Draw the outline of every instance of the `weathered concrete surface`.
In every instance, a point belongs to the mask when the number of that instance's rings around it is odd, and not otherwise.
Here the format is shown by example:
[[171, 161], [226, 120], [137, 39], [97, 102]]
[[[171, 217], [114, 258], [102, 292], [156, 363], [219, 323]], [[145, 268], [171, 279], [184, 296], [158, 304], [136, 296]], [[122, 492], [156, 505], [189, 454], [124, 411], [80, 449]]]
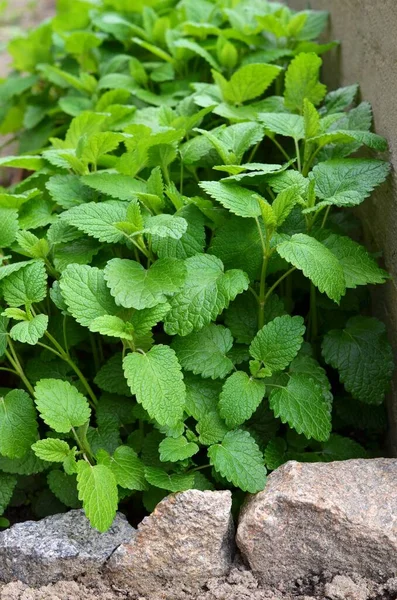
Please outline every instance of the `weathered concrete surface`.
[[191, 490], [164, 498], [157, 506], [152, 514], [140, 523], [136, 534], [130, 543], [121, 545], [108, 561], [106, 573], [117, 589], [132, 590], [146, 596], [162, 588], [168, 583], [173, 581], [179, 585], [184, 584], [189, 588], [203, 584], [212, 577], [221, 577], [227, 574], [231, 567], [234, 550], [234, 527], [231, 512], [231, 491], [208, 491]]
[[73, 510], [67, 513], [51, 516], [37, 522], [29, 521], [15, 525], [0, 534], [0, 581], [9, 582], [19, 580], [26, 584], [34, 586], [44, 585], [61, 580], [71, 580], [84, 573], [97, 572], [120, 544], [130, 541], [135, 531], [128, 523], [125, 517], [119, 513], [109, 531], [102, 534], [92, 528], [82, 510]]
[[[305, 9], [309, 3], [311, 8], [330, 11], [330, 24], [326, 38], [340, 40], [341, 47], [324, 56], [324, 79], [330, 89], [358, 82], [360, 86], [362, 99], [370, 102], [373, 106], [374, 118], [374, 126], [377, 133], [386, 137], [389, 143], [391, 160], [394, 170], [387, 183], [377, 190], [364, 204], [360, 211], [364, 227], [367, 244], [371, 249], [382, 252], [386, 268], [394, 279], [375, 289], [373, 307], [375, 314], [387, 322], [390, 340], [393, 344], [396, 362], [397, 361], [397, 178], [395, 169], [397, 165], [397, 6], [396, 0], [309, 0], [286, 0], [287, 5], [295, 9]], [[390, 430], [390, 450], [393, 455], [397, 457], [397, 372], [396, 370], [389, 402]]]
[[290, 461], [271, 474], [264, 491], [249, 497], [241, 512], [237, 533], [237, 545], [254, 573], [265, 586], [282, 586], [288, 589], [295, 580], [321, 574], [324, 570], [332, 574], [355, 574], [381, 582], [397, 574], [397, 459], [382, 459], [364, 460], [360, 459], [323, 464], [319, 463], [301, 463]]

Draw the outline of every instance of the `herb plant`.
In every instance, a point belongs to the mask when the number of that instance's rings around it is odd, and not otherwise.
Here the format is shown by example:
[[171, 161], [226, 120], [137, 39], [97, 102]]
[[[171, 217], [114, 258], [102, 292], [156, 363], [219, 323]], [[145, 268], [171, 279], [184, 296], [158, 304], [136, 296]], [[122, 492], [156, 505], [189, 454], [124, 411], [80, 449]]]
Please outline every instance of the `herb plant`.
[[239, 488], [252, 494], [264, 488], [267, 473], [289, 459], [324, 461], [373, 455], [380, 451], [375, 441], [384, 424], [383, 402], [393, 367], [384, 325], [368, 315], [368, 284], [384, 283], [388, 275], [356, 240], [357, 223], [348, 208], [361, 204], [387, 177], [389, 164], [377, 158], [349, 157], [364, 146], [371, 151], [386, 151], [386, 140], [371, 132], [372, 110], [366, 101], [355, 105], [357, 85], [329, 92], [320, 81], [321, 54], [333, 46], [316, 43], [328, 14], [309, 10], [297, 13], [280, 4], [261, 0], [73, 0], [58, 0], [57, 16], [9, 45], [15, 70], [0, 86], [0, 130], [18, 140], [21, 154], [0, 159], [0, 166], [14, 168], [13, 184], [0, 190], [0, 305], [0, 510], [31, 502], [37, 515], [83, 506], [93, 526], [104, 532], [112, 523], [118, 504], [131, 511], [151, 510], [166, 493], [189, 489]]

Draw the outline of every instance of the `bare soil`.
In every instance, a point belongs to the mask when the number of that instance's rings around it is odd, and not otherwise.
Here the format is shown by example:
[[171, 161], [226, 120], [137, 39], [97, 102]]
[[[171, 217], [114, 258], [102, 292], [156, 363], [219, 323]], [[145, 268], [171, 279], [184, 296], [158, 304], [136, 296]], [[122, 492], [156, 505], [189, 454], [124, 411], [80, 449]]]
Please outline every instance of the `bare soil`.
[[382, 584], [366, 580], [354, 574], [349, 576], [343, 575], [332, 576], [326, 573], [296, 582], [293, 593], [278, 589], [267, 589], [261, 586], [250, 570], [237, 560], [235, 565], [227, 577], [210, 580], [198, 590], [193, 591], [176, 586], [162, 589], [149, 597], [143, 597], [136, 594], [131, 590], [119, 590], [112, 587], [106, 577], [101, 575], [82, 577], [77, 581], [63, 581], [36, 589], [31, 588], [20, 582], [15, 582], [8, 584], [0, 584], [0, 600], [193, 600], [393, 600], [397, 598], [397, 577]]

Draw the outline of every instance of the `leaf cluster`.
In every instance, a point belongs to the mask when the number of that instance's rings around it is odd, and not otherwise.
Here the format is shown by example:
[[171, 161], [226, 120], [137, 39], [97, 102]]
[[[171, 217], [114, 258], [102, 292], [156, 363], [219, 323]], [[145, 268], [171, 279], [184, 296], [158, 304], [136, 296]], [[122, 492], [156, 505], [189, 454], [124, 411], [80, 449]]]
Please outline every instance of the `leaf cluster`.
[[340, 209], [359, 205], [386, 179], [390, 165], [379, 158], [356, 158], [356, 150], [385, 151], [386, 140], [371, 132], [372, 110], [366, 102], [356, 105], [357, 85], [329, 92], [320, 80], [321, 55], [334, 45], [317, 43], [328, 14], [309, 10], [295, 12], [278, 3], [261, 0], [179, 0], [96, 0], [59, 0], [56, 17], [9, 44], [15, 71], [0, 86], [0, 133], [13, 133], [19, 142], [19, 155], [2, 158], [0, 164], [23, 174], [20, 181], [0, 191], [0, 514], [26, 494], [35, 507], [46, 500], [46, 511], [83, 506], [93, 526], [102, 532], [110, 527], [118, 506], [143, 506], [149, 512], [167, 492], [227, 487], [253, 493], [264, 489], [267, 473], [289, 459], [320, 461], [338, 460], [376, 453], [376, 440], [384, 421], [382, 404], [394, 366], [383, 323], [367, 315], [367, 285], [382, 283], [389, 278], [374, 256], [356, 241], [354, 217]]

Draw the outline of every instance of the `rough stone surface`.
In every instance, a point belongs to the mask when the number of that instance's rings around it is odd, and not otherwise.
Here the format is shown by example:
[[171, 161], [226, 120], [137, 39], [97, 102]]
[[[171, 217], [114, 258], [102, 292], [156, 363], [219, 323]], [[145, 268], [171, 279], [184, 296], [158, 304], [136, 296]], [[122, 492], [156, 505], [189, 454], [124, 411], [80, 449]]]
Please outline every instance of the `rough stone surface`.
[[255, 574], [259, 576], [265, 586], [289, 585], [292, 581], [328, 570], [332, 574], [345, 574], [354, 573], [380, 582], [397, 574], [397, 459], [375, 459], [370, 460], [353, 460], [323, 464], [289, 462], [270, 475], [266, 489], [262, 492], [249, 498], [242, 510], [237, 533], [237, 544]]
[[103, 535], [92, 528], [82, 510], [74, 510], [67, 513], [49, 517], [37, 522], [29, 521], [15, 525], [0, 534], [0, 580], [7, 582], [18, 580], [30, 585], [43, 585], [60, 580], [72, 579], [86, 572], [98, 570], [105, 562], [119, 545], [130, 540], [135, 531], [128, 523], [123, 515], [118, 514], [110, 530]]
[[159, 503], [153, 513], [142, 521], [131, 543], [121, 545], [112, 556], [107, 566], [107, 573], [117, 588], [136, 590], [144, 594], [160, 589], [167, 582], [176, 581], [191, 586], [199, 585], [212, 577], [219, 577], [226, 574], [230, 570], [234, 549], [234, 528], [231, 513], [231, 493], [227, 491], [209, 491], [189, 490], [166, 498]]
[[[393, 168], [391, 176], [362, 206], [359, 211], [364, 227], [367, 244], [373, 251], [379, 251], [383, 254], [385, 266], [393, 278], [386, 284], [375, 288], [373, 296], [373, 309], [375, 314], [386, 321], [396, 360], [397, 361], [397, 162], [397, 79], [395, 75], [397, 56], [396, 34], [397, 28], [397, 11], [396, 0], [310, 0], [310, 8], [330, 11], [330, 27], [324, 39], [336, 39], [341, 41], [340, 48], [324, 55], [324, 79], [330, 89], [359, 82], [362, 99], [371, 103], [373, 110], [375, 131], [388, 139], [390, 153], [383, 156], [391, 161]], [[396, 369], [388, 405], [390, 429], [389, 441], [392, 454], [397, 457], [397, 371]], [[295, 9], [307, 9], [308, 0], [286, 0], [287, 5]]]

